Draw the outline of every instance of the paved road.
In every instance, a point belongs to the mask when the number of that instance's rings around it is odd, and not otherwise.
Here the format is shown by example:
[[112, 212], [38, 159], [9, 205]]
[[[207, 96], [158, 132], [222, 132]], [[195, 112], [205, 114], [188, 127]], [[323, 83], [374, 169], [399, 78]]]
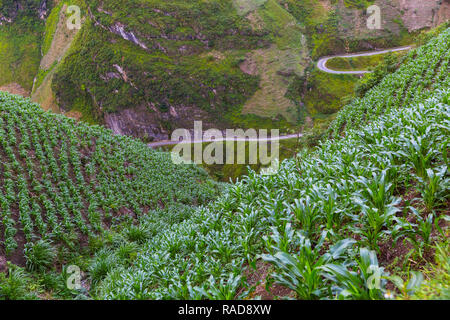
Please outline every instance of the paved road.
[[287, 140], [292, 139], [299, 138], [303, 135], [300, 133], [298, 134], [294, 134], [281, 136], [274, 138], [254, 139], [233, 137], [231, 138], [224, 138], [215, 140], [211, 139], [204, 140], [186, 141], [160, 141], [148, 144], [149, 147], [153, 148], [172, 145], [181, 144], [191, 144], [204, 143], [217, 142], [236, 141], [234, 142], [242, 141], [253, 142], [276, 141]]
[[[407, 46], [405, 47], [395, 48], [378, 51], [371, 52], [350, 54], [344, 55], [338, 55], [334, 56], [324, 57], [319, 60], [317, 65], [319, 69], [325, 72], [335, 74], [361, 74], [370, 73], [370, 71], [338, 71], [332, 70], [326, 67], [326, 62], [332, 58], [341, 57], [346, 58], [377, 55], [392, 52], [396, 52], [401, 51], [408, 50], [412, 49], [412, 46]], [[209, 143], [214, 141], [218, 142], [233, 141], [267, 141], [286, 140], [299, 138], [303, 135], [301, 134], [294, 134], [282, 136], [276, 138], [254, 139], [240, 138], [234, 137], [230, 138], [226, 138], [215, 140], [209, 139], [211, 140], [184, 141], [160, 141], [148, 144], [149, 147], [154, 148], [172, 145], [181, 144]]]
[[338, 71], [329, 69], [326, 65], [328, 61], [333, 58], [348, 58], [366, 56], [370, 56], [388, 53], [393, 52], [403, 51], [412, 49], [412, 46], [407, 46], [405, 47], [395, 48], [378, 51], [369, 52], [363, 53], [359, 53], [343, 55], [338, 55], [326, 57], [319, 59], [317, 66], [322, 71], [333, 74], [364, 74], [372, 72], [370, 71]]

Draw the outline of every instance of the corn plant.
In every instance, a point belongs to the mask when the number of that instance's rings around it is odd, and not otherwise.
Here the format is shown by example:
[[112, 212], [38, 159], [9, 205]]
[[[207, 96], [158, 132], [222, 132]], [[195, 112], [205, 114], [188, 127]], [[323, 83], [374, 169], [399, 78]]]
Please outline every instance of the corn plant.
[[402, 217], [396, 219], [396, 225], [393, 230], [393, 237], [395, 241], [396, 241], [402, 237], [406, 237], [406, 238], [414, 247], [421, 257], [424, 249], [428, 248], [431, 244], [431, 236], [435, 220], [435, 217], [433, 213], [427, 215], [421, 214], [414, 208], [410, 207], [411, 212], [417, 223], [411, 223], [406, 219]]
[[447, 167], [443, 166], [437, 173], [431, 168], [426, 170], [426, 177], [423, 179], [418, 178], [421, 186], [419, 189], [422, 195], [422, 198], [428, 210], [432, 211], [435, 207], [444, 203], [448, 197], [448, 193], [446, 192], [449, 188], [450, 180], [447, 176], [446, 178], [447, 171]]
[[397, 276], [391, 276], [387, 277], [388, 280], [393, 283], [400, 292], [400, 293], [404, 298], [408, 298], [414, 295], [416, 291], [420, 288], [423, 282], [424, 278], [423, 279], [423, 274], [419, 272], [411, 271], [413, 272], [408, 273], [408, 277], [405, 282], [401, 277]]
[[297, 247], [298, 255], [293, 255], [281, 250], [277, 246], [277, 252], [273, 255], [262, 255], [263, 260], [273, 264], [277, 270], [274, 274], [273, 277], [277, 282], [296, 292], [298, 298], [303, 299], [318, 299], [326, 295], [328, 288], [323, 279], [321, 267], [333, 260], [337, 260], [341, 258], [345, 250], [356, 242], [349, 239], [341, 240], [331, 247], [327, 253], [323, 254], [321, 253], [327, 233], [324, 231], [318, 243], [314, 246], [309, 239], [298, 233], [293, 240]]
[[356, 266], [347, 269], [345, 266], [333, 264], [327, 264], [320, 267], [324, 272], [327, 279], [331, 280], [334, 285], [333, 291], [338, 299], [347, 299], [351, 298], [360, 300], [379, 299], [383, 299], [383, 293], [386, 282], [382, 277], [386, 277], [384, 269], [379, 266], [376, 253], [365, 248], [361, 248], [360, 251], [359, 258], [356, 258]]
[[29, 243], [25, 245], [24, 251], [24, 255], [26, 259], [26, 265], [28, 270], [33, 271], [43, 271], [48, 268], [53, 264], [56, 257], [55, 251], [50, 241], [40, 240], [34, 243]]

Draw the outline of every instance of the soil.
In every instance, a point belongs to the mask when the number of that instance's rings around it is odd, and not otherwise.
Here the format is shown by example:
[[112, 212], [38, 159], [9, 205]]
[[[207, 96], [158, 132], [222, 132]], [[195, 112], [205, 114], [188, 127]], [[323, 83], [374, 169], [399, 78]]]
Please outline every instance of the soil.
[[0, 87], [0, 91], [3, 91], [8, 92], [12, 94], [19, 95], [26, 97], [30, 96], [29, 95], [29, 92], [17, 83], [11, 83]]
[[7, 272], [7, 262], [6, 258], [0, 255], [0, 273], [3, 272]]
[[266, 285], [267, 279], [272, 269], [270, 265], [261, 261], [258, 261], [256, 267], [256, 271], [249, 267], [248, 267], [244, 273], [247, 278], [248, 285], [255, 289], [250, 298], [252, 299], [260, 296], [262, 300], [273, 300], [278, 298], [289, 297], [294, 298], [296, 293], [289, 289], [278, 284], [272, 284], [268, 291], [266, 289]]

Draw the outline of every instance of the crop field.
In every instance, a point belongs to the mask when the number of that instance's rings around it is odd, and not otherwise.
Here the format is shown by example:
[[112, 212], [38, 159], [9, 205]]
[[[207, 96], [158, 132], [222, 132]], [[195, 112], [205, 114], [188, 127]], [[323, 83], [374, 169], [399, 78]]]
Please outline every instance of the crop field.
[[162, 214], [176, 204], [181, 212], [187, 211], [191, 205], [201, 204], [215, 195], [216, 186], [207, 176], [206, 172], [194, 166], [176, 166], [171, 163], [169, 154], [152, 151], [143, 144], [126, 137], [115, 136], [108, 130], [79, 123], [62, 116], [44, 112], [38, 105], [17, 96], [0, 93], [0, 155], [2, 160], [0, 166], [0, 255], [18, 264], [31, 263], [23, 254], [24, 250], [32, 251], [33, 246], [41, 240], [54, 243], [55, 247], [62, 244], [73, 250], [87, 244], [90, 239], [121, 223], [133, 224], [142, 216], [156, 210]]
[[[450, 199], [449, 143], [450, 123], [450, 28], [444, 28], [399, 60], [393, 60], [394, 68], [383, 66], [358, 82], [357, 96], [328, 120], [334, 119], [321, 140], [314, 141], [315, 148], [304, 148], [304, 140], [285, 142], [279, 170], [272, 175], [259, 175], [249, 166], [244, 177], [244, 167], [225, 167], [224, 172], [236, 179], [228, 184], [215, 181], [200, 166], [173, 164], [170, 153], [153, 150], [139, 140], [113, 134], [111, 130], [44, 111], [41, 106], [17, 95], [0, 92], [0, 299], [225, 300], [278, 299], [322, 300], [333, 299], [450, 299], [450, 245], [449, 241]], [[241, 78], [237, 57], [225, 58], [220, 36], [226, 28], [247, 31], [250, 40], [255, 35], [250, 22], [236, 15], [231, 2], [215, 1], [175, 2], [189, 20], [183, 28], [175, 18], [160, 11], [148, 11], [144, 17], [170, 21], [179, 33], [189, 37], [199, 18], [212, 16], [193, 9], [199, 7], [208, 12], [222, 11], [224, 20], [198, 20], [217, 27], [208, 36], [214, 41], [215, 55], [199, 55], [207, 51], [201, 38], [187, 41], [192, 44], [192, 55], [179, 58], [185, 69], [174, 73], [221, 81], [225, 93], [231, 80], [238, 92], [246, 82], [253, 90], [243, 90], [242, 97], [258, 92], [257, 77], [249, 73]], [[90, 76], [93, 84], [98, 83], [100, 61], [78, 72], [76, 66], [94, 51], [112, 53], [115, 43], [102, 40], [106, 33], [96, 34], [92, 20], [80, 32], [76, 49], [58, 72], [65, 85], [84, 84], [83, 76]], [[119, 48], [112, 61], [132, 62], [149, 84], [153, 82], [137, 64], [168, 77], [163, 71], [168, 66], [181, 67], [173, 58], [160, 60], [164, 67], [153, 64], [164, 55], [149, 56], [144, 50], [134, 51], [131, 43], [116, 39]], [[335, 88], [327, 92], [333, 108], [321, 106], [313, 116], [327, 116], [340, 106], [337, 89], [350, 82], [341, 93], [351, 93], [354, 81], [345, 76], [319, 75], [315, 70], [311, 76], [315, 86]], [[283, 1], [283, 7], [273, 0], [232, 1], [244, 12], [255, 7], [272, 29], [283, 29], [280, 9], [296, 1]], [[299, 76], [304, 72], [289, 52], [301, 49], [287, 46], [293, 38], [300, 40], [300, 32], [277, 37], [275, 32], [261, 35], [261, 39], [274, 40], [278, 48], [286, 53], [288, 71]], [[105, 109], [123, 106], [133, 97], [125, 84], [114, 97], [103, 91]], [[110, 26], [117, 21], [131, 22], [128, 8], [122, 8], [120, 17], [101, 13], [99, 21]], [[69, 289], [67, 276], [72, 265], [80, 269], [80, 288]], [[160, 40], [175, 53], [190, 37]], [[182, 99], [183, 92], [172, 82], [164, 82], [176, 99]], [[141, 32], [160, 32], [150, 24], [139, 24], [135, 29]], [[72, 90], [65, 98], [73, 104], [82, 95]], [[228, 38], [240, 44], [240, 32], [229, 32]], [[345, 5], [366, 6], [369, 1], [345, 1]], [[254, 43], [241, 52], [257, 51], [259, 46]], [[280, 97], [281, 88], [275, 86], [269, 94]], [[261, 69], [262, 74], [275, 75], [275, 69]], [[232, 101], [244, 101], [230, 91]], [[113, 10], [117, 5], [111, 2], [104, 9]], [[207, 105], [200, 91], [195, 97]], [[158, 89], [160, 102], [167, 92]], [[70, 82], [63, 71], [71, 69]], [[46, 41], [45, 49], [51, 51], [51, 41]], [[176, 8], [161, 2], [162, 9]], [[216, 166], [205, 167], [217, 173]], [[109, 53], [97, 58], [110, 59]], [[113, 88], [120, 79], [110, 81]]]
[[[199, 209], [192, 217], [147, 241], [132, 264], [118, 264], [120, 251], [111, 247], [96, 256], [92, 269], [103, 263], [111, 264], [108, 274], [98, 282], [92, 292], [96, 297], [111, 299], [220, 299], [253, 298], [260, 296], [261, 288], [279, 286], [284, 297], [303, 299], [383, 299], [390, 296], [390, 290], [397, 291], [405, 298], [412, 296], [423, 278], [418, 272], [437, 247], [448, 252], [449, 177], [448, 170], [448, 135], [450, 128], [450, 100], [448, 63], [450, 56], [450, 28], [427, 45], [411, 53], [410, 60], [361, 99], [344, 108], [330, 130], [333, 139], [324, 142], [314, 151], [301, 153], [296, 158], [283, 161], [278, 175], [260, 176], [253, 172], [232, 186], [213, 204]], [[379, 275], [376, 285], [367, 285], [375, 273]], [[443, 289], [448, 291], [448, 282]]]
[[[384, 78], [381, 83], [364, 97], [360, 99], [356, 99], [339, 113], [336, 120], [332, 125], [330, 131], [336, 137], [345, 126], [346, 129], [357, 128], [360, 124], [374, 119], [385, 112], [390, 110], [421, 101], [432, 93], [434, 88], [448, 88], [449, 82], [449, 67], [450, 55], [448, 42], [449, 38], [449, 28], [442, 35], [416, 50], [409, 52], [407, 56], [409, 62], [403, 64], [398, 71]], [[381, 94], [385, 99], [380, 99]]]

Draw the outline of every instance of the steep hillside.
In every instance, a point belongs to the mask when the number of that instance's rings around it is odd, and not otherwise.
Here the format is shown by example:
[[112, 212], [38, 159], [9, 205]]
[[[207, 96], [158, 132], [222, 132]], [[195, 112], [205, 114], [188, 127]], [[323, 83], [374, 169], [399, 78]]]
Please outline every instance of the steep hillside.
[[[199, 210], [188, 220], [153, 238], [143, 246], [132, 266], [122, 265], [111, 270], [103, 281], [97, 282], [93, 290], [95, 297], [113, 299], [224, 299], [286, 296], [302, 299], [340, 298], [345, 299], [383, 299], [398, 294], [404, 298], [414, 294], [420, 284], [418, 272], [428, 262], [432, 262], [436, 243], [441, 242], [439, 254], [448, 252], [448, 226], [449, 206], [448, 135], [450, 128], [450, 69], [450, 28], [438, 37], [409, 54], [409, 59], [393, 74], [387, 77], [363, 98], [344, 108], [330, 130], [334, 138], [324, 142], [312, 152], [302, 152], [296, 158], [284, 161], [279, 172], [272, 176], [263, 176], [253, 173], [231, 187], [226, 194], [213, 204]], [[118, 251], [110, 248], [98, 255], [91, 266], [93, 271], [100, 263], [114, 264], [118, 259]], [[375, 271], [381, 276], [376, 285], [370, 286]], [[448, 300], [448, 283], [442, 283], [444, 290], [439, 290]], [[107, 262], [105, 251], [111, 260]]]
[[[17, 96], [0, 92], [0, 271], [4, 271], [6, 260], [29, 267], [33, 262], [33, 248], [39, 247], [41, 239], [53, 244], [53, 249], [61, 253], [68, 249], [71, 254], [79, 252], [107, 230], [135, 224], [143, 217], [160, 217], [178, 222], [190, 215], [193, 206], [202, 204], [214, 197], [218, 189], [216, 184], [210, 180], [205, 172], [197, 167], [172, 164], [169, 154], [153, 151], [144, 144], [128, 137], [116, 136], [102, 127], [91, 127], [62, 116], [44, 112], [40, 106]], [[57, 263], [62, 263], [63, 259], [60, 255]]]
[[[279, 127], [285, 130], [298, 130], [308, 116], [315, 119], [327, 118], [341, 107], [343, 98], [352, 95], [356, 77], [323, 74], [313, 69], [314, 61], [323, 55], [411, 44], [415, 33], [449, 20], [449, 1], [431, 0], [426, 2], [415, 0], [377, 1], [319, 0], [252, 0], [164, 1], [157, 0], [127, 1], [40, 1], [4, 0], [0, 19], [2, 34], [10, 34], [0, 49], [0, 63], [4, 76], [0, 76], [0, 87], [4, 90], [17, 89], [19, 84], [30, 95], [33, 73], [35, 80], [31, 96], [45, 108], [93, 123], [104, 124], [117, 133], [131, 135], [147, 140], [166, 140], [174, 128], [191, 128], [194, 120], [203, 120], [205, 127]], [[83, 26], [81, 31], [63, 28], [68, 17], [66, 7], [74, 4], [80, 6]], [[366, 27], [367, 15], [364, 10], [374, 3], [382, 9], [382, 30], [371, 30]], [[21, 17], [25, 15], [33, 22], [33, 32], [21, 26]], [[19, 42], [14, 40], [20, 33], [24, 35]], [[23, 52], [25, 59], [16, 60]], [[21, 32], [7, 30], [17, 27]], [[17, 52], [11, 56], [11, 47]]]

